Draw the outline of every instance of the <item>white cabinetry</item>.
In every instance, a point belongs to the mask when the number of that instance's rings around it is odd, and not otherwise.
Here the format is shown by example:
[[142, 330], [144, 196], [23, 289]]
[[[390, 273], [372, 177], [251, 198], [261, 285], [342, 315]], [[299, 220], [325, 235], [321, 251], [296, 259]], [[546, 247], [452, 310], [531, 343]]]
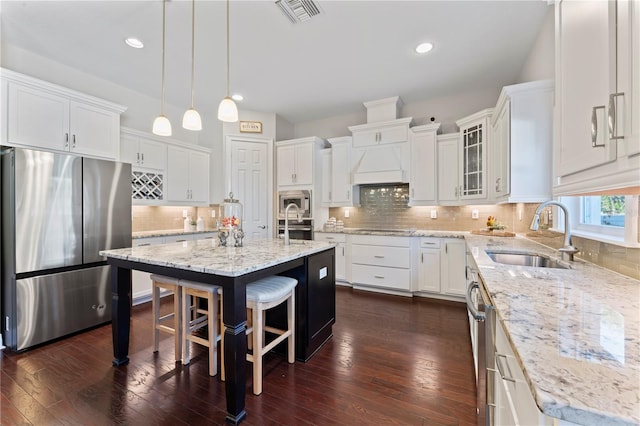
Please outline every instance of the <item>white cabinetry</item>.
[[616, 190], [622, 188], [635, 188], [636, 193], [640, 183], [640, 60], [640, 4], [636, 1], [592, 1], [580, 2], [563, 0], [556, 2], [556, 114], [557, 129], [555, 145], [554, 182], [554, 195], [568, 195]]
[[7, 70], [2, 69], [2, 82], [3, 102], [8, 108], [2, 118], [3, 124], [2, 142], [6, 144], [48, 150], [67, 152], [82, 155], [116, 160], [118, 156], [120, 125], [120, 115], [126, 108], [122, 106]]
[[437, 123], [428, 125], [418, 126], [411, 128], [409, 132], [410, 158], [410, 193], [409, 206], [429, 205], [436, 204], [437, 167], [436, 140], [436, 133], [441, 124]]
[[407, 142], [409, 126], [413, 118], [402, 118], [396, 120], [372, 123], [348, 127], [353, 137], [353, 147], [356, 148], [371, 146], [397, 143], [402, 142]]
[[308, 187], [314, 185], [314, 177], [318, 167], [315, 163], [317, 156], [316, 150], [324, 147], [324, 141], [316, 137], [298, 139], [276, 142], [276, 151], [277, 183], [278, 187], [289, 187], [293, 186]]
[[486, 109], [477, 113], [459, 120], [455, 122], [460, 127], [459, 182], [459, 198], [462, 200], [471, 200], [486, 199], [488, 194], [486, 186], [487, 182], [487, 149], [489, 144], [490, 134], [490, 119], [494, 109]]
[[347, 276], [347, 267], [348, 247], [346, 239], [348, 235], [341, 233], [319, 233], [314, 233], [314, 239], [318, 241], [328, 241], [336, 244], [335, 251], [335, 279], [344, 282], [348, 281]]
[[347, 136], [327, 139], [331, 145], [330, 149], [322, 151], [322, 188], [323, 204], [330, 207], [345, 207], [359, 205], [359, 192], [353, 188], [351, 181], [351, 148], [352, 138]]
[[424, 237], [419, 239], [419, 249], [418, 290], [426, 296], [459, 301], [464, 297], [466, 289], [466, 279], [465, 275], [466, 261], [466, 246], [464, 240], [453, 238], [438, 238]]
[[132, 163], [132, 204], [137, 205], [159, 205], [165, 201], [165, 194], [167, 159], [167, 144], [154, 135], [132, 129], [122, 128], [120, 139], [120, 162]]
[[489, 165], [492, 172], [489, 187], [490, 198], [498, 202], [542, 202], [551, 198], [551, 175], [553, 124], [553, 81], [546, 80], [507, 86], [502, 89], [492, 119], [492, 128]]
[[331, 207], [332, 175], [332, 167], [331, 163], [332, 159], [332, 148], [326, 148], [321, 150], [319, 154], [320, 158], [321, 178], [320, 191], [320, 199], [323, 206], [327, 207]]
[[437, 197], [440, 205], [455, 205], [459, 204], [459, 179], [460, 175], [459, 170], [459, 150], [460, 138], [459, 133], [451, 133], [437, 136]]
[[176, 146], [167, 146], [167, 198], [169, 202], [178, 202], [188, 204], [208, 204], [209, 192], [209, 153], [202, 150]]
[[378, 289], [388, 293], [409, 295], [412, 289], [411, 256], [411, 238], [394, 236], [352, 235], [351, 266], [353, 288], [362, 288], [371, 290]]

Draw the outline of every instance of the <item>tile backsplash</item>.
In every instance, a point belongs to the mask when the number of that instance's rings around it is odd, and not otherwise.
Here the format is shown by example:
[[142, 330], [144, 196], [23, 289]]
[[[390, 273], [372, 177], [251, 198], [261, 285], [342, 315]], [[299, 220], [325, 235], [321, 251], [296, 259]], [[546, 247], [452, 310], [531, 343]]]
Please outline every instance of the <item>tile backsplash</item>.
[[211, 218], [211, 211], [219, 212], [217, 204], [205, 207], [197, 207], [189, 206], [185, 207], [179, 206], [132, 206], [132, 232], [136, 232], [166, 230], [183, 229], [184, 220], [183, 211], [187, 210], [187, 216], [192, 217], [195, 221], [199, 217], [203, 217], [205, 224], [205, 230], [210, 230], [215, 229], [215, 218]]

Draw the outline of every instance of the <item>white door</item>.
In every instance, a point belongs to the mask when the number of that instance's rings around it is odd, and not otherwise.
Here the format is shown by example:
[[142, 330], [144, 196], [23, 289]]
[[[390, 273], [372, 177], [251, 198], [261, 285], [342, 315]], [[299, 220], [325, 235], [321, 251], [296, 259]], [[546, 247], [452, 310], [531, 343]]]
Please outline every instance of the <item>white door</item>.
[[245, 138], [234, 136], [228, 136], [226, 149], [230, 183], [229, 187], [235, 198], [243, 204], [243, 229], [246, 239], [253, 239], [266, 238], [272, 235], [270, 228], [273, 196], [273, 188], [270, 163], [268, 153], [271, 149], [272, 143], [270, 139]]

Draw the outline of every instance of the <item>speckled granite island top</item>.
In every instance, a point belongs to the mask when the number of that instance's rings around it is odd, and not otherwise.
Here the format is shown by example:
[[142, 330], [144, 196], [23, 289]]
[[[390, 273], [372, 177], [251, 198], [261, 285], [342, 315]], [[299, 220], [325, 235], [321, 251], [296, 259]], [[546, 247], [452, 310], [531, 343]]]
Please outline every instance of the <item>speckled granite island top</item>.
[[321, 241], [312, 241], [292, 240], [290, 246], [285, 246], [282, 239], [274, 239], [245, 241], [243, 247], [220, 247], [216, 238], [172, 243], [101, 251], [100, 255], [119, 259], [219, 275], [234, 277], [313, 254], [334, 247], [333, 243]]
[[523, 369], [537, 404], [546, 415], [585, 425], [617, 425], [640, 424], [640, 282], [592, 264], [580, 261], [570, 263], [570, 269], [561, 269], [515, 266], [492, 262], [484, 249], [534, 252], [558, 258], [558, 252], [522, 237], [500, 238], [466, 235], [465, 239], [501, 321], [504, 325], [519, 363]]

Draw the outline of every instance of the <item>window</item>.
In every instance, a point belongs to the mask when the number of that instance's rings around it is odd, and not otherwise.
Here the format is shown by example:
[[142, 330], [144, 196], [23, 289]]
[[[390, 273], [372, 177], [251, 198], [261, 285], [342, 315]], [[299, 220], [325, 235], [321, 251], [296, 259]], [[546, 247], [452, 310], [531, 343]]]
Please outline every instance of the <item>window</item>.
[[573, 234], [595, 240], [628, 246], [638, 246], [638, 196], [610, 195], [599, 196], [563, 197], [562, 201], [568, 208], [570, 212], [570, 220]]

